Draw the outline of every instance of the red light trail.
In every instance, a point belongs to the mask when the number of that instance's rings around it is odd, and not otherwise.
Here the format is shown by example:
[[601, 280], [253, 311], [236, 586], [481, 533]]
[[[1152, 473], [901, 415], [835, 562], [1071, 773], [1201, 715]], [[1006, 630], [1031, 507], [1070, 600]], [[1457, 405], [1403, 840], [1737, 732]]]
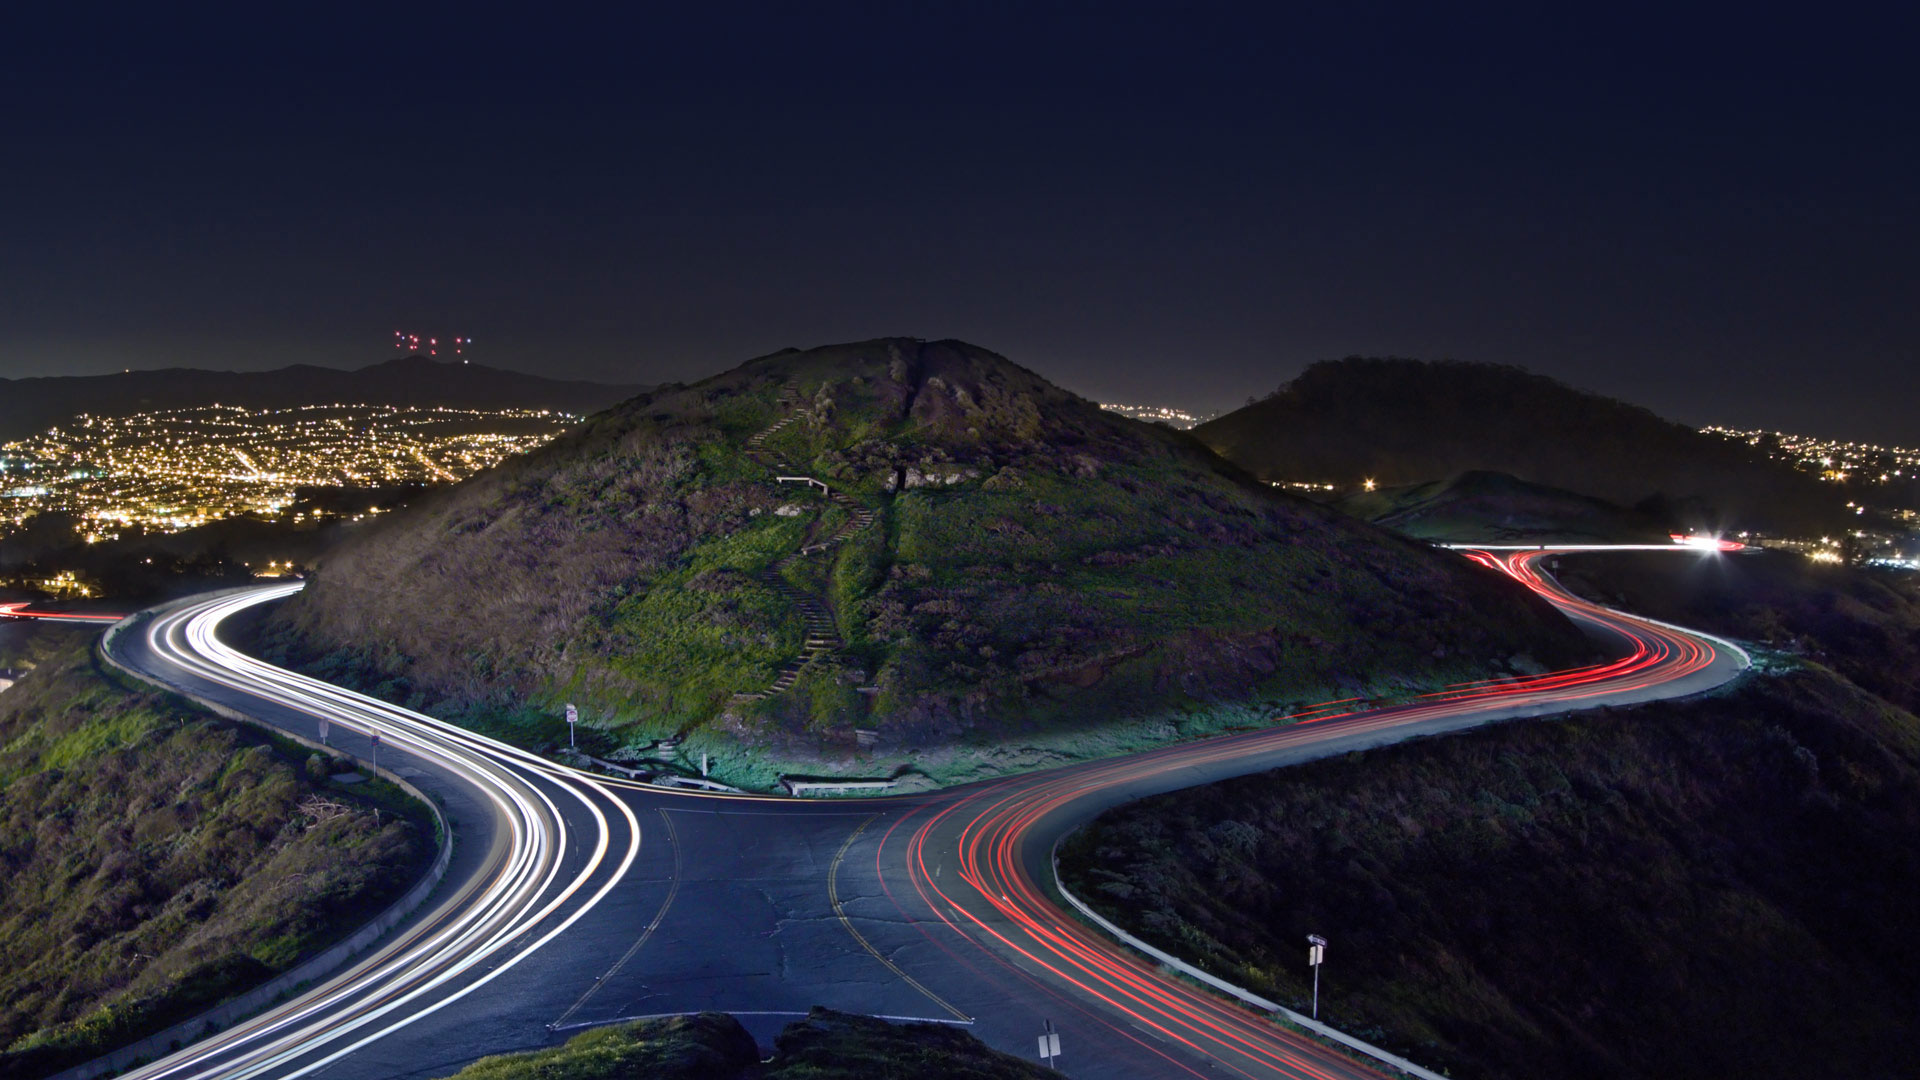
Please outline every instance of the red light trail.
[[[1378, 1075], [1373, 1067], [1278, 1025], [1244, 1005], [1195, 989], [1070, 915], [1051, 889], [1053, 843], [1106, 808], [1147, 794], [1205, 782], [1209, 767], [1222, 775], [1256, 770], [1230, 767], [1265, 757], [1296, 760], [1318, 745], [1330, 753], [1397, 729], [1446, 723], [1508, 707], [1538, 711], [1544, 706], [1576, 708], [1600, 698], [1616, 699], [1707, 671], [1720, 655], [1709, 639], [1582, 601], [1542, 574], [1535, 565], [1552, 550], [1468, 551], [1467, 557], [1516, 579], [1578, 621], [1621, 641], [1625, 653], [1614, 660], [1543, 674], [1456, 684], [1404, 703], [1372, 708], [1358, 697], [1327, 702], [1279, 719], [1293, 723], [995, 783], [913, 810], [884, 835], [874, 863], [885, 886], [888, 866], [903, 866], [914, 904], [887, 888], [902, 913], [943, 925], [1031, 982], [1044, 983], [1065, 1009], [1081, 1001], [1104, 1006], [1103, 1026], [1193, 1076], [1204, 1074], [1138, 1037], [1137, 1032], [1201, 1056], [1234, 1075], [1295, 1077], [1307, 1080]], [[941, 853], [957, 853], [961, 863], [955, 879], [943, 879]], [[898, 858], [885, 854], [889, 843], [904, 847]]]

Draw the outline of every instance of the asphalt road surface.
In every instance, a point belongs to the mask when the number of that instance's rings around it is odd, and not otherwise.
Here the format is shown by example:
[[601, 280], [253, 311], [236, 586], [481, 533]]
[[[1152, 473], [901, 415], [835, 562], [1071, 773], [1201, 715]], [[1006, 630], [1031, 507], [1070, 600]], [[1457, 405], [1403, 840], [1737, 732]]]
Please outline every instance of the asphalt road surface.
[[1554, 551], [1464, 551], [1540, 591], [1607, 644], [1612, 660], [1580, 669], [1447, 688], [1412, 704], [1373, 709], [1358, 701], [1326, 703], [1281, 726], [918, 796], [828, 801], [688, 792], [585, 774], [423, 716], [251, 659], [219, 640], [218, 623], [246, 607], [290, 596], [298, 582], [181, 601], [119, 626], [109, 642], [115, 660], [152, 678], [314, 739], [369, 759], [373, 731], [381, 734], [379, 761], [440, 801], [455, 837], [452, 863], [438, 892], [373, 953], [297, 998], [136, 1071], [136, 1077], [441, 1077], [482, 1055], [547, 1046], [589, 1026], [637, 1017], [720, 1009], [738, 1015], [762, 1041], [815, 1004], [874, 1015], [963, 1025], [995, 1047], [1032, 1058], [1045, 1021], [1061, 1033], [1063, 1072], [1089, 1078], [1377, 1076], [1373, 1066], [1292, 1033], [1237, 1002], [1193, 989], [1065, 912], [1050, 866], [1059, 839], [1109, 806], [1161, 792], [1492, 720], [1692, 694], [1728, 681], [1748, 663], [1728, 642], [1601, 608], [1565, 594], [1537, 566]]

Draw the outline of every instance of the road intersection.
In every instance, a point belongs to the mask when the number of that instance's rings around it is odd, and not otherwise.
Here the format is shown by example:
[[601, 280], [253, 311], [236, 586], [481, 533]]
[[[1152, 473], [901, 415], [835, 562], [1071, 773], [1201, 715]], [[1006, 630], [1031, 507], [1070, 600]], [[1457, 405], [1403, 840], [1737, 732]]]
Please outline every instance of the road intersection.
[[1062, 1068], [1086, 1077], [1140, 1078], [1216, 1076], [1329, 1078], [1379, 1075], [1372, 1065], [1291, 1031], [1238, 1001], [1198, 989], [1071, 914], [1053, 878], [1052, 855], [1061, 838], [1107, 808], [1152, 794], [1494, 720], [1698, 693], [1729, 680], [1748, 664], [1737, 645], [1599, 607], [1565, 593], [1538, 565], [1557, 551], [1487, 549], [1462, 553], [1534, 588], [1608, 645], [1610, 659], [1582, 668], [1445, 688], [1409, 703], [1328, 702], [1260, 730], [920, 795], [824, 801], [678, 790], [584, 773], [433, 719], [261, 662], [222, 642], [218, 625], [245, 608], [291, 596], [297, 581], [178, 602], [118, 626], [105, 646], [115, 663], [154, 681], [300, 737], [318, 740], [323, 718], [332, 744], [365, 759], [371, 732], [382, 733], [381, 765], [440, 803], [456, 844], [443, 885], [375, 949], [289, 1001], [136, 1070], [136, 1077], [443, 1077], [479, 1055], [544, 1046], [579, 1029], [633, 1017], [711, 1010], [734, 1012], [763, 1040], [815, 1004], [861, 1013], [964, 1025], [994, 1046], [1030, 1056], [1045, 1021], [1062, 1034]]

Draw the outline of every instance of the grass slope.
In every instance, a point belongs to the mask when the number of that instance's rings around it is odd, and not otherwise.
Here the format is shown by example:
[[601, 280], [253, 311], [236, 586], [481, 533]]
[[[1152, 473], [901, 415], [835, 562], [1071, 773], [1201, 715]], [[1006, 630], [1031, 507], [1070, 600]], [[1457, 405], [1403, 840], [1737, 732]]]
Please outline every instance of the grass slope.
[[774, 1057], [763, 1063], [753, 1039], [730, 1015], [716, 1013], [638, 1021], [586, 1032], [551, 1050], [486, 1058], [457, 1073], [454, 1080], [618, 1080], [640, 1076], [653, 1080], [1035, 1080], [1060, 1074], [992, 1049], [964, 1031], [933, 1024], [897, 1024], [815, 1007], [806, 1019], [787, 1026], [776, 1038]]
[[1305, 934], [1332, 938], [1322, 985], [1323, 1018], [1461, 1076], [1531, 1078], [1909, 1076], [1920, 1023], [1920, 926], [1910, 902], [1920, 884], [1920, 720], [1812, 667], [1703, 700], [1642, 706], [1558, 723], [1520, 723], [1244, 778], [1112, 811], [1066, 845], [1062, 862], [1072, 889], [1122, 924], [1226, 977], [1302, 1007], [1308, 994]]
[[1339, 509], [1396, 531], [1440, 543], [1666, 543], [1669, 531], [1650, 515], [1622, 509], [1598, 499], [1524, 482], [1499, 472], [1473, 471], [1441, 481], [1350, 494], [1331, 503]]
[[128, 688], [94, 666], [88, 633], [48, 630], [39, 641], [37, 666], [0, 698], [0, 1076], [45, 1075], [161, 1029], [270, 977], [371, 916], [406, 889], [431, 851], [432, 837], [387, 784], [352, 798], [329, 788], [321, 762], [155, 693]]
[[1920, 575], [1814, 563], [1795, 552], [1774, 551], [1700, 559], [1679, 558], [1653, 553], [1580, 554], [1561, 558], [1560, 578], [1572, 589], [1595, 600], [1814, 660], [1909, 711], [1920, 713]]
[[1649, 410], [1580, 390], [1518, 368], [1491, 364], [1354, 357], [1314, 365], [1270, 396], [1194, 429], [1197, 438], [1264, 480], [1329, 481], [1353, 488], [1369, 477], [1385, 487], [1424, 483], [1472, 470], [1492, 470], [1630, 507], [1645, 503], [1683, 524], [1817, 533], [1843, 520], [1845, 494], [1751, 448], [1660, 418]]
[[[688, 732], [737, 745], [850, 749], [855, 726], [876, 730], [884, 747], [948, 747], [1205, 713], [1258, 723], [1271, 707], [1485, 676], [1524, 652], [1549, 665], [1580, 657], [1588, 647], [1567, 622], [1510, 583], [1456, 559], [1252, 482], [1184, 435], [1111, 415], [991, 353], [960, 343], [896, 339], [773, 354], [692, 386], [663, 388], [594, 417], [570, 435], [360, 533], [323, 561], [312, 585], [273, 619], [268, 643], [324, 674], [536, 741], [558, 739], [557, 704], [573, 700], [602, 732], [602, 748]], [[746, 441], [790, 412], [799, 416], [765, 444], [769, 455], [830, 482], [876, 512], [876, 523], [830, 551], [786, 566], [784, 582], [825, 604], [846, 647], [807, 668], [791, 693], [744, 704], [733, 695], [762, 688], [803, 646], [803, 620], [764, 575], [784, 556], [834, 534], [846, 512], [798, 486], [776, 487]]]

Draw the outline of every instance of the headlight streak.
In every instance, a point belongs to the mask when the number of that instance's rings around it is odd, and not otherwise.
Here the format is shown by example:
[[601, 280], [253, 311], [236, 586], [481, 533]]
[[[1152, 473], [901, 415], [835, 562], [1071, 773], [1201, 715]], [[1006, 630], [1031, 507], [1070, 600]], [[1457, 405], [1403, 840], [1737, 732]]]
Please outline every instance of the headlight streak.
[[[913, 890], [938, 921], [1023, 976], [1050, 977], [1051, 989], [1062, 999], [1093, 999], [1113, 1011], [1100, 1019], [1112, 1034], [1132, 1025], [1209, 1058], [1212, 1064], [1245, 1076], [1283, 1076], [1323, 1080], [1338, 1076], [1373, 1075], [1375, 1070], [1275, 1025], [1247, 1007], [1189, 986], [1071, 917], [1035, 880], [1036, 863], [1045, 865], [1052, 853], [1035, 851], [1034, 834], [1057, 836], [1120, 798], [1101, 794], [1124, 783], [1337, 738], [1496, 709], [1579, 704], [1646, 690], [1704, 671], [1717, 661], [1713, 639], [1582, 601], [1539, 573], [1534, 563], [1555, 551], [1530, 550], [1507, 553], [1467, 552], [1468, 557], [1516, 578], [1578, 621], [1618, 637], [1628, 645], [1621, 659], [1538, 675], [1462, 683], [1419, 697], [1412, 703], [1371, 709], [1360, 698], [1324, 703], [1289, 717], [1290, 726], [1226, 736], [1048, 774], [1035, 774], [981, 786], [921, 815], [918, 807], [885, 833], [875, 857], [876, 872], [884, 870], [886, 843], [911, 817], [923, 818], [905, 838], [904, 865]], [[941, 885], [929, 859], [936, 852], [958, 852], [958, 884]]]
[[[508, 971], [584, 917], [616, 886], [638, 856], [641, 833], [631, 808], [592, 778], [449, 724], [265, 664], [229, 648], [215, 637], [219, 622], [248, 606], [282, 598], [302, 587], [298, 584], [219, 598], [155, 620], [146, 637], [155, 654], [201, 678], [365, 734], [377, 730], [387, 742], [470, 782], [492, 805], [505, 831], [484, 882], [468, 886], [422, 926], [304, 996], [129, 1075], [144, 1078], [305, 1076], [460, 999]], [[561, 882], [569, 837], [565, 815], [534, 779], [562, 789], [590, 818], [596, 838], [583, 866]], [[628, 838], [617, 864], [606, 866], [615, 836], [598, 802], [616, 807]], [[517, 948], [513, 945], [575, 900], [604, 867], [604, 880], [556, 924]], [[303, 1060], [384, 1019], [387, 1024], [313, 1060]], [[490, 960], [496, 965], [457, 989], [453, 985]]]
[[[1492, 710], [1559, 708], [1657, 687], [1714, 665], [1717, 639], [1620, 613], [1573, 597], [1533, 567], [1549, 550], [1471, 550], [1461, 554], [1521, 581], [1581, 623], [1616, 636], [1624, 644], [1619, 659], [1543, 674], [1459, 683], [1385, 708], [1359, 697], [1326, 702], [1278, 719], [1288, 724], [939, 793], [862, 800], [865, 805], [902, 808], [878, 839], [873, 866], [882, 892], [926, 941], [991, 985], [1012, 977], [1035, 988], [1105, 1038], [1127, 1043], [1183, 1075], [1208, 1076], [1183, 1049], [1227, 1074], [1323, 1080], [1377, 1074], [1367, 1065], [1273, 1024], [1264, 1014], [1180, 981], [1074, 918], [1048, 894], [1046, 836], [1058, 836], [1111, 804], [1179, 786], [1188, 769], [1256, 771], [1255, 758], [1419, 722], [1479, 716]], [[156, 619], [146, 634], [154, 655], [194, 676], [383, 740], [473, 785], [502, 824], [495, 846], [458, 892], [374, 954], [301, 997], [132, 1074], [146, 1080], [309, 1075], [470, 995], [573, 926], [618, 884], [639, 855], [639, 821], [617, 790], [683, 799], [776, 802], [807, 813], [790, 798], [673, 789], [575, 771], [478, 734], [248, 658], [217, 640], [218, 623], [249, 606], [287, 597], [301, 582], [210, 599]], [[597, 834], [582, 866], [568, 873], [569, 814]], [[906, 874], [912, 891], [896, 896], [887, 871]], [[611, 858], [622, 826], [627, 838], [623, 857]], [[970, 947], [934, 933], [942, 925]], [[602, 803], [619, 808], [611, 826]], [[942, 884], [940, 866], [957, 872]]]

